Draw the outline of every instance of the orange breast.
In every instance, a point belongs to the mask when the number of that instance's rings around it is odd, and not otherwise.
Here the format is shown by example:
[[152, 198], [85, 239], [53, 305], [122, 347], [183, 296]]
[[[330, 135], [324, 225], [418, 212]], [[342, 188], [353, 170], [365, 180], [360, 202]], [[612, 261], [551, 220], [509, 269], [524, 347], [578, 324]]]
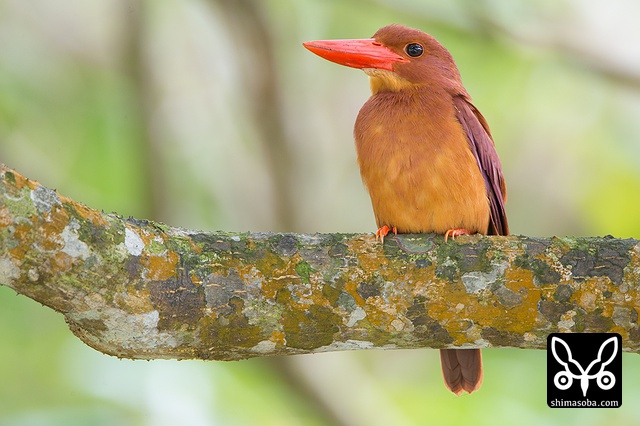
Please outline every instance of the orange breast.
[[369, 192], [378, 226], [396, 226], [399, 233], [419, 233], [428, 232], [443, 233], [452, 228], [463, 228], [471, 232], [486, 233], [489, 221], [489, 206], [484, 180], [476, 161], [468, 146], [465, 133], [456, 118], [451, 98], [445, 93], [432, 93], [424, 89], [420, 91], [381, 92], [371, 97], [361, 110], [355, 125], [356, 146], [362, 178]]

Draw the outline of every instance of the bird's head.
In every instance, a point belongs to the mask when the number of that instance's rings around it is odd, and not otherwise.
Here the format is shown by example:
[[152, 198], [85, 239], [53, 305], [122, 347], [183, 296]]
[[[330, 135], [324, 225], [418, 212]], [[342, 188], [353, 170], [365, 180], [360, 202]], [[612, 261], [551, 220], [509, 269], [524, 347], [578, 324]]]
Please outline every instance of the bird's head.
[[361, 69], [371, 78], [371, 89], [374, 94], [384, 91], [399, 91], [414, 87], [425, 86], [441, 87], [453, 93], [465, 93], [458, 70], [450, 53], [433, 37], [421, 31], [399, 25], [390, 25], [379, 29], [370, 39], [328, 40], [311, 41], [303, 43], [304, 47], [327, 60], [343, 65]]

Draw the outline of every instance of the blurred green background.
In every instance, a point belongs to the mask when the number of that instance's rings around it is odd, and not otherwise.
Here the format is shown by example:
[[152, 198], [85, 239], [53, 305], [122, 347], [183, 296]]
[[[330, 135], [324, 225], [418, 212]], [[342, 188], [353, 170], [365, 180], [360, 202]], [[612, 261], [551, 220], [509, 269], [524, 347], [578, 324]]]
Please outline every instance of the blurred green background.
[[[585, 235], [640, 236], [640, 3], [634, 0], [176, 0], [0, 0], [0, 162], [91, 207], [189, 228], [232, 231], [371, 232], [376, 229], [369, 201], [358, 174], [351, 131], [358, 109], [370, 95], [365, 74], [327, 62], [302, 49], [303, 40], [370, 37], [382, 25], [396, 22], [426, 30], [440, 40], [454, 55], [469, 93], [490, 123], [509, 188], [508, 213], [512, 232], [534, 236]], [[348, 352], [227, 363], [190, 361], [128, 361], [105, 356], [80, 343], [68, 330], [61, 316], [0, 286], [0, 425], [453, 425], [465, 423], [479, 425], [640, 425], [640, 357], [624, 354], [623, 406], [616, 410], [552, 410], [546, 407], [546, 355], [544, 351], [485, 350], [485, 383], [479, 393], [458, 398], [446, 392], [441, 382], [437, 350]]]

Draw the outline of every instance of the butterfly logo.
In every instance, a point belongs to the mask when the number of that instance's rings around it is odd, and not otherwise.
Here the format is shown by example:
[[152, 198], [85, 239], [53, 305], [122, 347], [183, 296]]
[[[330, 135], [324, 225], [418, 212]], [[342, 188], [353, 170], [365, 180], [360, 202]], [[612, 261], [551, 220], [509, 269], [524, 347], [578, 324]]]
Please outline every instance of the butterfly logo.
[[[554, 383], [555, 387], [561, 390], [565, 390], [571, 387], [574, 379], [579, 380], [583, 395], [585, 398], [589, 386], [590, 380], [595, 379], [599, 388], [603, 390], [609, 390], [615, 385], [616, 379], [613, 374], [605, 369], [614, 359], [618, 351], [618, 341], [616, 337], [612, 337], [603, 342], [600, 347], [598, 353], [597, 358], [593, 361], [585, 368], [577, 361], [573, 357], [571, 350], [565, 341], [558, 337], [553, 336], [551, 340], [551, 350], [556, 361], [564, 367], [564, 371], [558, 372], [554, 377]], [[602, 360], [605, 353], [605, 348], [613, 344], [611, 354], [606, 360]], [[579, 375], [574, 372], [579, 370]]]

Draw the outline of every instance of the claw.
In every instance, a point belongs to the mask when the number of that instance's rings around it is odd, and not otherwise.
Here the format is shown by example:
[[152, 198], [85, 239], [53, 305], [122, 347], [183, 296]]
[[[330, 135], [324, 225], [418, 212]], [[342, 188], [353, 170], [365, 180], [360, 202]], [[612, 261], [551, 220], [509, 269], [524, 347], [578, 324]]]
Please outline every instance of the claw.
[[397, 229], [395, 226], [391, 228], [390, 226], [384, 225], [376, 231], [375, 236], [376, 234], [376, 239], [380, 239], [381, 243], [384, 243], [384, 237], [390, 233], [388, 232], [393, 232], [394, 235], [397, 235]]
[[444, 235], [444, 241], [447, 242], [448, 238], [455, 239], [455, 237], [462, 235], [470, 235], [470, 232], [465, 229], [461, 228], [454, 228], [446, 231]]

